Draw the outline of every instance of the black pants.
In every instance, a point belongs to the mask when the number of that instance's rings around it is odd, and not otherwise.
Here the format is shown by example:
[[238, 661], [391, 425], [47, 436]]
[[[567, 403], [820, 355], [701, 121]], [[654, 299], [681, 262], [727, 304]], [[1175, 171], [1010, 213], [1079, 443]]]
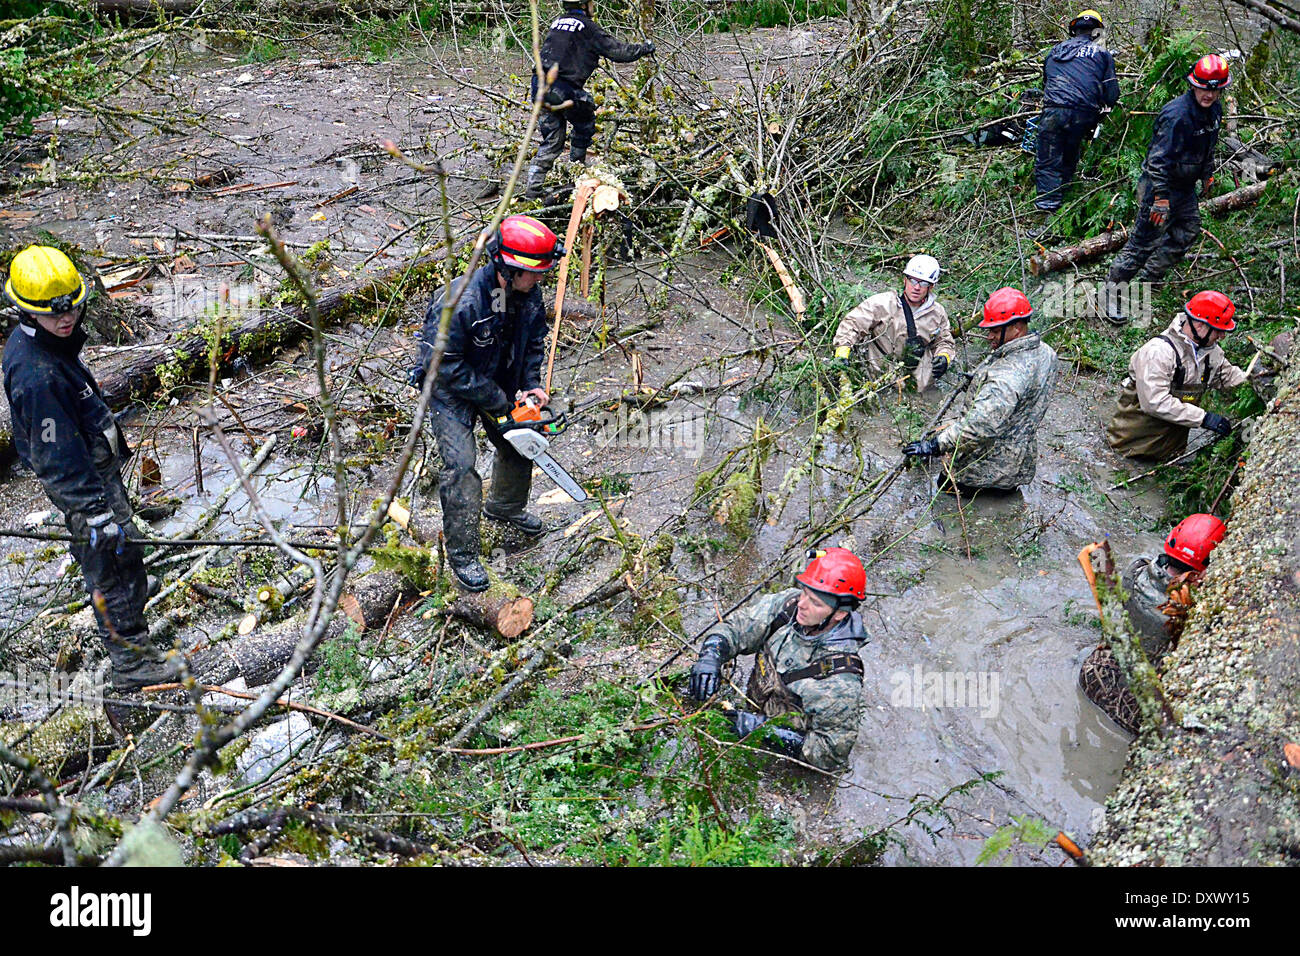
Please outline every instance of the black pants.
[[[476, 469], [477, 452], [472, 417], [467, 423], [449, 407], [434, 400], [429, 407], [428, 424], [434, 435], [443, 464], [440, 474], [439, 494], [443, 513], [443, 527], [448, 559], [453, 564], [462, 565], [479, 559], [481, 549], [480, 516], [483, 507], [482, 480]], [[485, 420], [485, 432], [496, 450], [487, 508], [499, 517], [519, 514], [527, 504], [531, 485], [532, 463], [520, 455], [498, 433], [495, 426]]]
[[[103, 595], [107, 617], [95, 609], [96, 623], [112, 664], [114, 684], [118, 687], [130, 682], [130, 675], [151, 663], [150, 657], [127, 645], [147, 645], [147, 628], [144, 617], [144, 609], [148, 596], [148, 585], [141, 547], [130, 539], [136, 536], [128, 495], [119, 475], [113, 474], [105, 483], [108, 503], [115, 520], [127, 530], [128, 537], [120, 555], [100, 549], [92, 549], [88, 543], [72, 542], [70, 550], [80, 566], [88, 595], [92, 597], [97, 590]], [[88, 538], [88, 529], [82, 516], [70, 513], [65, 521], [73, 537]]]
[[[573, 160], [582, 161], [595, 135], [595, 103], [590, 93], [559, 80], [548, 92], [547, 103], [554, 106], [571, 99], [573, 105], [563, 110], [553, 112], [544, 106], [539, 116], [538, 123], [541, 144], [528, 171], [526, 196], [530, 198], [537, 198], [543, 195], [545, 178], [563, 151], [566, 140], [567, 127], [572, 126], [570, 155]], [[536, 81], [534, 77], [533, 96], [536, 92]]]
[[1083, 144], [1095, 128], [1099, 115], [1096, 111], [1048, 106], [1042, 109], [1038, 129], [1035, 177], [1038, 197], [1035, 205], [1041, 210], [1054, 210], [1062, 204], [1065, 188], [1074, 177]]
[[1154, 200], [1153, 184], [1144, 174], [1139, 183], [1137, 220], [1127, 242], [1110, 267], [1108, 281], [1115, 283], [1127, 282], [1137, 276], [1145, 281], [1160, 281], [1168, 270], [1179, 262], [1200, 235], [1201, 225], [1198, 201], [1194, 183], [1189, 187], [1170, 189], [1168, 216], [1163, 226], [1153, 225], [1148, 217]]

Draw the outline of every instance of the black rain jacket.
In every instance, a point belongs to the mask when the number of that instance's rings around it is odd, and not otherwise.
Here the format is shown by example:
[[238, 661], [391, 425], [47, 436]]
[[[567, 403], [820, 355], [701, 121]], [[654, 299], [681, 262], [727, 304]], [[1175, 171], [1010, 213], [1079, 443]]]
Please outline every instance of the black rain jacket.
[[[546, 313], [540, 285], [527, 293], [507, 292], [499, 286], [495, 267], [490, 261], [468, 278], [468, 285], [453, 311], [449, 325], [447, 345], [433, 389], [434, 398], [458, 413], [460, 420], [471, 423], [475, 409], [498, 417], [513, 408], [515, 391], [539, 388], [547, 338]], [[444, 302], [441, 292], [429, 304], [420, 336], [419, 365], [426, 370], [432, 357]], [[458, 278], [453, 284], [452, 296], [464, 281]]]
[[1119, 86], [1112, 54], [1086, 36], [1077, 36], [1055, 45], [1044, 62], [1044, 105], [1091, 111], [1099, 114], [1103, 108], [1114, 106], [1119, 98]]
[[1189, 90], [1164, 106], [1158, 116], [1144, 167], [1145, 173], [1152, 181], [1156, 198], [1168, 198], [1171, 190], [1194, 190], [1197, 181], [1209, 178], [1212, 174], [1223, 106], [1217, 102], [1207, 110], [1197, 104], [1193, 91]]
[[21, 461], [32, 470], [54, 505], [67, 515], [79, 514], [88, 521], [113, 514], [106, 495], [106, 481], [118, 473], [129, 454], [124, 436], [92, 375], [79, 358], [87, 337], [81, 324], [64, 340], [40, 328], [22, 324], [11, 333], [3, 353], [4, 386], [11, 410], [15, 449]]
[[596, 68], [601, 56], [617, 62], [633, 62], [648, 53], [646, 45], [641, 43], [622, 43], [601, 27], [581, 8], [567, 11], [553, 22], [541, 46], [541, 57], [544, 71], [555, 64], [559, 65], [558, 80], [580, 89]]

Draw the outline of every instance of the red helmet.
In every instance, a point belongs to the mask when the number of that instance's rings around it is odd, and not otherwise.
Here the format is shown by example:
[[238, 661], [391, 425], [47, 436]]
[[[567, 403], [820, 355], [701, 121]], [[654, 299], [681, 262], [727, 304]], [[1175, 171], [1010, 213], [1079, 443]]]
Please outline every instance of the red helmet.
[[1214, 328], [1227, 332], [1235, 329], [1235, 306], [1228, 296], [1218, 291], [1207, 290], [1195, 294], [1184, 306], [1184, 312], [1190, 318], [1204, 322]]
[[1229, 67], [1227, 61], [1222, 56], [1215, 54], [1210, 54], [1199, 59], [1187, 76], [1187, 80], [1190, 85], [1202, 89], [1219, 89], [1226, 88], [1231, 82]]
[[1164, 544], [1164, 550], [1167, 555], [1199, 571], [1205, 571], [1209, 554], [1226, 535], [1226, 527], [1221, 520], [1211, 514], [1200, 513], [1189, 516], [1173, 528]]
[[563, 245], [551, 229], [533, 217], [522, 215], [512, 215], [503, 220], [496, 235], [493, 251], [493, 260], [497, 266], [532, 272], [546, 272], [553, 268], [555, 259], [566, 254]]
[[824, 598], [834, 608], [846, 607], [852, 609], [865, 598], [865, 571], [861, 562], [852, 552], [840, 547], [833, 547], [823, 550], [813, 550], [809, 552], [810, 562], [804, 571], [795, 578], [797, 583], [808, 588]]
[[994, 328], [1027, 318], [1033, 311], [1028, 299], [1020, 290], [1010, 287], [1004, 287], [991, 294], [984, 306], [983, 319], [979, 324], [979, 328]]

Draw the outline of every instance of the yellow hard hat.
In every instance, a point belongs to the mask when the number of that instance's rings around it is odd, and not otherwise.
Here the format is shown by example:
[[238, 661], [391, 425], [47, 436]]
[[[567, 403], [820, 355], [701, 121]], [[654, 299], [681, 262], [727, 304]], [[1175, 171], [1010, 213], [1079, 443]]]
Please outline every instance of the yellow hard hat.
[[1077, 14], [1070, 22], [1069, 27], [1069, 32], [1074, 33], [1076, 26], [1081, 24], [1086, 21], [1095, 21], [1095, 25], [1091, 29], [1104, 28], [1104, 24], [1101, 15], [1098, 11], [1090, 9], [1086, 9]]
[[50, 246], [34, 245], [25, 249], [13, 258], [4, 288], [6, 297], [22, 311], [33, 314], [57, 314], [66, 312], [82, 304], [88, 295], [85, 285], [73, 262], [61, 251]]

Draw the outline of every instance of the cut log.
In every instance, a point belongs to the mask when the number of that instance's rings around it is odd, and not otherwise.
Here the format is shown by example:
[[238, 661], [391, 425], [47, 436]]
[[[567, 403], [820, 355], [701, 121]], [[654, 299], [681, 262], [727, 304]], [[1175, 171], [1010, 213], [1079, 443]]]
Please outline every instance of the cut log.
[[[1029, 263], [1030, 271], [1036, 276], [1056, 271], [1068, 266], [1084, 263], [1121, 248], [1127, 240], [1129, 233], [1126, 227], [1120, 226], [1113, 230], [1101, 233], [1076, 245], [1043, 252], [1030, 258]], [[1201, 214], [1218, 215], [1240, 209], [1257, 201], [1267, 188], [1268, 179], [1200, 203]]]
[[463, 593], [451, 606], [449, 611], [452, 616], [484, 630], [492, 631], [509, 640], [519, 637], [533, 622], [534, 601], [489, 570], [488, 575], [491, 583], [487, 590], [479, 593]]

